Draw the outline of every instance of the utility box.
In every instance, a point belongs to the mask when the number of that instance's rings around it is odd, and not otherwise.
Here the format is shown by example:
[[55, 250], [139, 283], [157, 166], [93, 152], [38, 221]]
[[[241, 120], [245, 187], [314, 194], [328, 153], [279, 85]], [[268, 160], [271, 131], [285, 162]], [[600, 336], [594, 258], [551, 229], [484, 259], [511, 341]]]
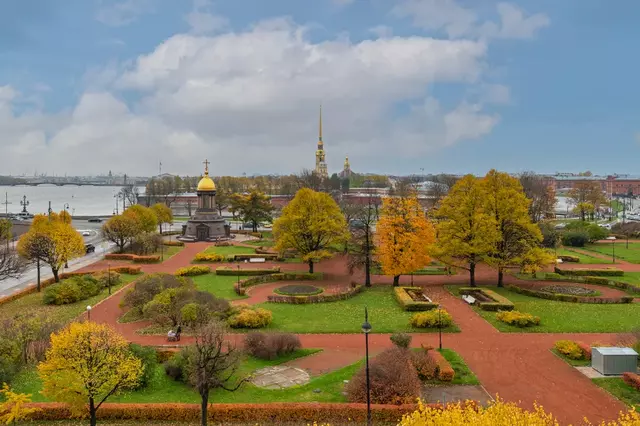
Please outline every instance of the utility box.
[[637, 366], [638, 360], [638, 353], [631, 348], [615, 347], [594, 347], [592, 350], [592, 368], [604, 375], [621, 375], [626, 372], [636, 372], [638, 368]]

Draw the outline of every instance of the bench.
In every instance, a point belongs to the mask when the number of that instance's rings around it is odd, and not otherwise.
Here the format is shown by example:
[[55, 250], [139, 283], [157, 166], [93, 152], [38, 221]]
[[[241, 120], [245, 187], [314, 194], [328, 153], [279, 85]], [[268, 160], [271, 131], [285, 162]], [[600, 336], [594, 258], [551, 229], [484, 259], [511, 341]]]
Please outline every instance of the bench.
[[249, 263], [265, 263], [266, 261], [266, 259], [264, 258], [251, 258], [250, 260], [249, 258]]
[[463, 295], [462, 298], [464, 301], [470, 305], [474, 304], [476, 301], [476, 300], [473, 296], [469, 295]]

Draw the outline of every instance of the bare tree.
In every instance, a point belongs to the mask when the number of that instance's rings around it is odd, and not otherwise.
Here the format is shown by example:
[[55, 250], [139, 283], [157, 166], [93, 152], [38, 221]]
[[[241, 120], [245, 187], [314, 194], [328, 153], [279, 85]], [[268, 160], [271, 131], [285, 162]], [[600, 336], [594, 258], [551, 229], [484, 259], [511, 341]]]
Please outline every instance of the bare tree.
[[12, 224], [10, 220], [6, 219], [0, 219], [0, 281], [10, 278], [17, 278], [23, 273], [26, 263], [19, 257], [17, 251], [9, 245], [12, 237]]
[[533, 172], [524, 172], [520, 177], [520, 182], [526, 195], [531, 201], [529, 208], [529, 216], [533, 222], [538, 222], [552, 214], [556, 203], [554, 188], [550, 185], [550, 181], [546, 178]]
[[305, 169], [297, 175], [297, 185], [298, 189], [303, 188], [309, 188], [315, 191], [322, 191], [325, 186], [323, 180], [324, 179], [312, 170]]
[[139, 199], [140, 194], [139, 193], [139, 189], [136, 185], [132, 184], [128, 184], [123, 186], [120, 191], [121, 195], [125, 201], [130, 206], [137, 204]]
[[238, 389], [249, 377], [240, 378], [236, 376], [242, 354], [237, 348], [225, 340], [227, 330], [225, 324], [217, 320], [213, 320], [207, 324], [196, 329], [194, 336], [195, 344], [185, 349], [187, 364], [186, 369], [190, 381], [195, 387], [201, 398], [201, 426], [207, 426], [207, 413], [210, 391], [220, 388], [232, 392]]
[[[363, 206], [356, 203], [341, 195], [339, 201], [338, 199], [338, 204], [345, 218], [347, 225], [351, 226], [351, 222], [356, 218]], [[344, 254], [348, 254], [349, 241], [345, 241]]]
[[371, 267], [374, 250], [373, 228], [378, 217], [381, 203], [381, 198], [370, 189], [366, 195], [366, 203], [358, 205], [353, 214], [353, 218], [355, 222], [351, 229], [352, 236], [351, 241], [351, 250], [349, 258], [349, 270], [352, 275], [357, 268], [364, 268], [365, 272], [365, 286], [371, 287]]

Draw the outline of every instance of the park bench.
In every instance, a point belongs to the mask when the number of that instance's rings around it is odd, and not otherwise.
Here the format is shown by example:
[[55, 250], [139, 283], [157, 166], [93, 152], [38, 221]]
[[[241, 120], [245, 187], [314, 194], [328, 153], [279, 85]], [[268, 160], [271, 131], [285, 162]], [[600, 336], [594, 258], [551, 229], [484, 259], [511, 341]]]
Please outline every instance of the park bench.
[[265, 263], [266, 261], [266, 259], [264, 258], [252, 258], [248, 260], [250, 261], [248, 262], [253, 263]]
[[476, 300], [473, 296], [469, 295], [463, 295], [462, 298], [464, 301], [470, 305], [474, 304], [476, 301]]

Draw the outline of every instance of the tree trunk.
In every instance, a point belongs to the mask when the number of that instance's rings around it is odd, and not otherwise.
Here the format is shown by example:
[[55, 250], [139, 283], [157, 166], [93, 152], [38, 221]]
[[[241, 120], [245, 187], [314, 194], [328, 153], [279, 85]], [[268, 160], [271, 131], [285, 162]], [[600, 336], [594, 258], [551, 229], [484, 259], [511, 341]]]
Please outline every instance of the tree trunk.
[[97, 425], [96, 412], [97, 410], [95, 406], [94, 400], [91, 396], [91, 398], [89, 398], [90, 421], [90, 426], [95, 426]]
[[308, 262], [309, 268], [309, 273], [313, 273], [314, 271], [314, 265], [313, 260], [309, 260]]
[[393, 281], [393, 286], [397, 286], [399, 285], [399, 281], [400, 275], [395, 275]]
[[504, 286], [503, 283], [504, 273], [502, 267], [499, 267], [498, 272], [498, 287], [502, 287]]
[[58, 283], [59, 281], [59, 276], [58, 272], [59, 268], [53, 268], [52, 266], [52, 271], [54, 278], [54, 282]]
[[37, 291], [40, 292], [41, 290], [40, 265], [40, 260], [38, 257], [37, 262]]
[[209, 394], [208, 390], [202, 393], [201, 394], [201, 426], [207, 426], [207, 418], [208, 398], [208, 394]]
[[476, 266], [475, 262], [471, 262], [469, 265], [470, 279], [470, 286], [472, 287], [476, 287], [475, 278], [475, 266]]
[[257, 223], [256, 221], [253, 221], [253, 232], [257, 232], [257, 227], [258, 229]]
[[370, 269], [371, 267], [370, 250], [369, 231], [368, 226], [366, 230], [365, 243], [365, 287], [371, 287]]

